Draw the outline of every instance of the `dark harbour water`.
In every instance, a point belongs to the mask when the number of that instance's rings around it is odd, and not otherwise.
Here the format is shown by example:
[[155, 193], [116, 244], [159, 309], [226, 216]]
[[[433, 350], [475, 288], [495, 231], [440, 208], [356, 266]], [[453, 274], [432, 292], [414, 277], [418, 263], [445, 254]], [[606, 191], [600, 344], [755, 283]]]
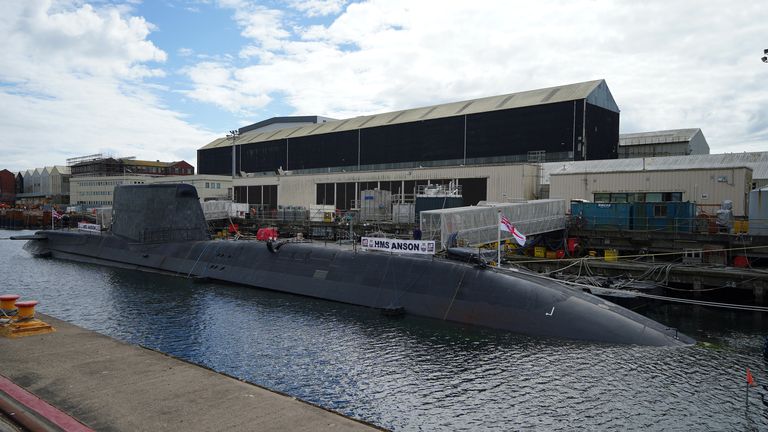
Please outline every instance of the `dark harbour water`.
[[[0, 292], [40, 300], [39, 311], [118, 339], [156, 349], [385, 427], [397, 430], [697, 430], [768, 430], [768, 407], [761, 402], [762, 387], [752, 388], [748, 410], [745, 405], [745, 369], [749, 366], [759, 384], [768, 384], [768, 368], [762, 357], [763, 336], [768, 334], [768, 316], [750, 312], [734, 312], [679, 305], [656, 305], [639, 311], [697, 338], [711, 342], [717, 347], [655, 348], [604, 345], [532, 338], [493, 330], [460, 326], [417, 317], [387, 318], [373, 310], [259, 290], [93, 266], [48, 259], [32, 259], [22, 248], [23, 242], [0, 240]], [[0, 239], [21, 232], [0, 231]]]

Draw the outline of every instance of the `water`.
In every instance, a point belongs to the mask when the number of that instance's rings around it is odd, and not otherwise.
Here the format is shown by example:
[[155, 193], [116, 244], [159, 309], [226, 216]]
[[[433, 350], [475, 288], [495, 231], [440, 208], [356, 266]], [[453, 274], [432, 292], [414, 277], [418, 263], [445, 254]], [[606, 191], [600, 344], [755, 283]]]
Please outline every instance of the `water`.
[[[763, 335], [768, 334], [768, 318], [758, 313], [724, 311], [677, 305], [660, 305], [641, 311], [698, 339], [712, 342], [715, 347], [655, 348], [603, 345], [533, 338], [492, 330], [455, 325], [417, 317], [387, 318], [373, 310], [223, 284], [195, 283], [190, 280], [46, 259], [33, 259], [22, 248], [23, 242], [0, 240], [1, 291], [40, 301], [39, 311], [121, 340], [159, 350], [387, 428], [398, 430], [755, 430], [768, 429], [768, 408], [761, 402], [762, 387], [752, 388], [748, 410], [745, 404], [745, 369], [749, 366], [759, 384], [768, 384], [768, 369], [761, 355]], [[0, 239], [21, 232], [0, 231]]]

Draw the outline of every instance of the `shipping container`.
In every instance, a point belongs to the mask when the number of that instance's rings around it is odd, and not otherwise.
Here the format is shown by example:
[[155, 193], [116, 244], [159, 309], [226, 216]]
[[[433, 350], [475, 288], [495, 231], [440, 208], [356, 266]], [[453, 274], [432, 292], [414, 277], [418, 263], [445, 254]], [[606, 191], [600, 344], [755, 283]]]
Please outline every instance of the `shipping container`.
[[602, 203], [580, 202], [571, 202], [571, 214], [572, 222], [577, 227], [582, 229], [601, 230], [607, 230], [611, 229], [620, 230], [631, 230], [632, 203]]
[[768, 188], [764, 188], [751, 191], [749, 197], [749, 214], [748, 231], [750, 235], [768, 235]]
[[400, 224], [411, 224], [415, 223], [415, 207], [414, 203], [393, 203], [393, 222]]
[[571, 202], [571, 208], [572, 222], [577, 228], [599, 230], [630, 230], [684, 232], [691, 232], [695, 226], [696, 208], [696, 203], [683, 202], [595, 203]]
[[696, 215], [696, 204], [689, 202], [652, 202], [647, 203], [632, 203], [632, 229], [637, 230], [661, 231], [676, 232], [691, 232], [694, 226], [694, 219]]
[[391, 192], [385, 190], [375, 189], [373, 190], [364, 190], [360, 192], [360, 200], [359, 204], [361, 220], [366, 221], [392, 221], [392, 205]]

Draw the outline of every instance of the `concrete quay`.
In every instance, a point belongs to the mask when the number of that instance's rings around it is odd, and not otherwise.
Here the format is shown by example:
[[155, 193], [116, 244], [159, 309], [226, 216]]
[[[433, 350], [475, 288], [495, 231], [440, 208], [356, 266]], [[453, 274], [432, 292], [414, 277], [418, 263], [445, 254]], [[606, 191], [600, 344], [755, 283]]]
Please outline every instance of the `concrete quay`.
[[[154, 351], [115, 340], [108, 337], [38, 313], [37, 317], [57, 328], [55, 333], [17, 338], [0, 338], [0, 375], [92, 429], [99, 431], [207, 431], [215, 430], [246, 431], [264, 430], [277, 431], [371, 431], [380, 429], [319, 407]], [[8, 398], [8, 394], [1, 392], [0, 397]]]

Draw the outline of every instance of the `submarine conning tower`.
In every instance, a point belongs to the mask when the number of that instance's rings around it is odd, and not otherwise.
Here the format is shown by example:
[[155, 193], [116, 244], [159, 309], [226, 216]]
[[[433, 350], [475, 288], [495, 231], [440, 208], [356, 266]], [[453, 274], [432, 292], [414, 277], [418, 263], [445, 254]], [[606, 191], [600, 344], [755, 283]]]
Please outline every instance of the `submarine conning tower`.
[[111, 230], [113, 234], [137, 243], [150, 243], [210, 240], [207, 226], [197, 192], [194, 186], [187, 184], [159, 184], [155, 185], [123, 185], [115, 187], [113, 199], [113, 220]]

